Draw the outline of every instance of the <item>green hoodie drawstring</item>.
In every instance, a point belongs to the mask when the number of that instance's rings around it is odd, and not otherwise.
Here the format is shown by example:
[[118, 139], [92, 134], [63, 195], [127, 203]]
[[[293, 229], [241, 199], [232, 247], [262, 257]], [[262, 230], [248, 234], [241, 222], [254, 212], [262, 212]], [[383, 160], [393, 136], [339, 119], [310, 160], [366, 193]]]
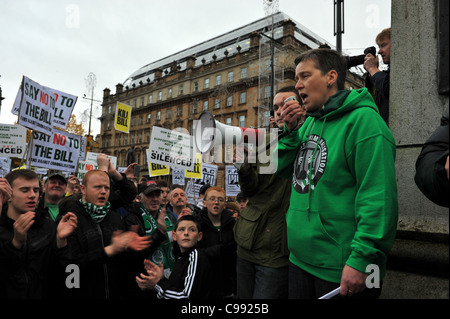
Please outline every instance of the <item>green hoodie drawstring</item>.
[[[308, 215], [308, 221], [310, 217], [310, 215], [311, 201], [312, 201], [311, 197], [312, 197], [311, 189], [313, 185], [312, 175], [312, 167], [314, 160], [315, 155], [319, 144], [323, 134], [324, 127], [326, 122], [326, 117], [323, 122], [323, 124], [313, 153], [311, 159], [309, 167], [309, 177], [311, 178], [308, 190], [308, 205], [307, 209]], [[315, 124], [315, 120], [314, 123], [311, 128], [310, 133]], [[309, 132], [308, 134], [308, 140], [309, 138]]]

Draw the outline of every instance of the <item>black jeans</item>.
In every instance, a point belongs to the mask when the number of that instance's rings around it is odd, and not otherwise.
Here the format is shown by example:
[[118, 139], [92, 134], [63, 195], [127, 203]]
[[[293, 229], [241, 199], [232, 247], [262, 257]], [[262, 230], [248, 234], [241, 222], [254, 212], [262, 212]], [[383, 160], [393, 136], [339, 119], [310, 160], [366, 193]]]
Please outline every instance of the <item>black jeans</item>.
[[[289, 299], [316, 299], [326, 294], [339, 287], [340, 283], [329, 282], [316, 277], [301, 269], [290, 262], [289, 269]], [[333, 298], [334, 299], [344, 298], [347, 299], [376, 299], [380, 297], [382, 282], [379, 288], [367, 288], [361, 293], [349, 297], [345, 297], [338, 295]]]

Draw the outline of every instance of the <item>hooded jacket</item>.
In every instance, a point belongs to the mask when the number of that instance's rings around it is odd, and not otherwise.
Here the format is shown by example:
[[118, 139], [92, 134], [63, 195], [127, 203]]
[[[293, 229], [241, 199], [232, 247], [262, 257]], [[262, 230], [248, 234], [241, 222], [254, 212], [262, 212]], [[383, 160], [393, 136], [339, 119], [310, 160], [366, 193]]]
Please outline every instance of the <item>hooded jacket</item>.
[[279, 141], [278, 147], [278, 173], [292, 179], [291, 203], [287, 214], [288, 244], [291, 262], [314, 276], [330, 282], [340, 282], [343, 268], [345, 264], [361, 272], [368, 272], [367, 265], [374, 264], [378, 266], [380, 279], [385, 276], [386, 258], [395, 238], [398, 213], [396, 178], [394, 165], [395, 159], [396, 145], [392, 134], [381, 117], [373, 99], [366, 88], [357, 90], [346, 90], [340, 91], [329, 99], [323, 108], [309, 115], [303, 126]]

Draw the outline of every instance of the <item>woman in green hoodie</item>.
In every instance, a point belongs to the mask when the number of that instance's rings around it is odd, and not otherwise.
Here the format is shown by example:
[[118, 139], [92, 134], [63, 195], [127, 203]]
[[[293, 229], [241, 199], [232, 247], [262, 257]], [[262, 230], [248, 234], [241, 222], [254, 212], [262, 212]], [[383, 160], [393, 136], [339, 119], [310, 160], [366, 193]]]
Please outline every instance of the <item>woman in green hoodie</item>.
[[278, 142], [278, 174], [293, 180], [290, 207], [287, 214], [288, 242], [290, 253], [290, 298], [317, 298], [339, 286], [341, 296], [379, 296], [380, 289], [367, 289], [378, 288], [385, 274], [387, 254], [392, 247], [395, 238], [398, 214], [396, 177], [394, 164], [396, 145], [392, 134], [381, 117], [373, 100], [366, 88], [355, 90], [344, 90], [347, 69], [345, 61], [337, 51], [326, 49], [318, 49], [305, 52], [296, 59], [296, 85], [307, 111], [308, 118], [299, 130], [295, 130], [299, 109], [289, 102], [283, 106], [282, 115], [288, 135]]

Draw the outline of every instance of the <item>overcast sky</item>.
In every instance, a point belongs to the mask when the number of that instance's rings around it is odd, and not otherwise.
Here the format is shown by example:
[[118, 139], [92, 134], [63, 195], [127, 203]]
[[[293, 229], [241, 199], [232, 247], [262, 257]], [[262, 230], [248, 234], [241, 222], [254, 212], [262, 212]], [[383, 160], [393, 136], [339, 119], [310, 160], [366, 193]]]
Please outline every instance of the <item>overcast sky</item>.
[[[87, 93], [85, 80], [92, 71], [97, 80], [93, 99], [102, 100], [103, 91], [107, 86], [114, 93], [116, 84], [124, 82], [134, 71], [147, 64], [257, 20], [265, 16], [263, 0], [35, 0], [0, 0], [0, 82], [4, 98], [0, 112], [0, 123], [12, 124], [18, 117], [10, 113], [23, 75], [43, 85], [78, 96], [78, 101], [74, 111], [78, 118], [90, 106], [90, 102], [81, 98]], [[391, 0], [345, 0], [345, 30], [342, 42], [343, 51], [351, 55], [362, 54], [365, 47], [375, 45], [374, 39], [381, 30], [391, 26]], [[301, 24], [332, 44], [336, 43], [333, 31], [333, 0], [279, 0], [279, 9]], [[99, 120], [93, 119], [93, 136], [100, 132]], [[99, 107], [93, 111], [98, 117], [101, 113], [100, 103], [94, 103]]]

